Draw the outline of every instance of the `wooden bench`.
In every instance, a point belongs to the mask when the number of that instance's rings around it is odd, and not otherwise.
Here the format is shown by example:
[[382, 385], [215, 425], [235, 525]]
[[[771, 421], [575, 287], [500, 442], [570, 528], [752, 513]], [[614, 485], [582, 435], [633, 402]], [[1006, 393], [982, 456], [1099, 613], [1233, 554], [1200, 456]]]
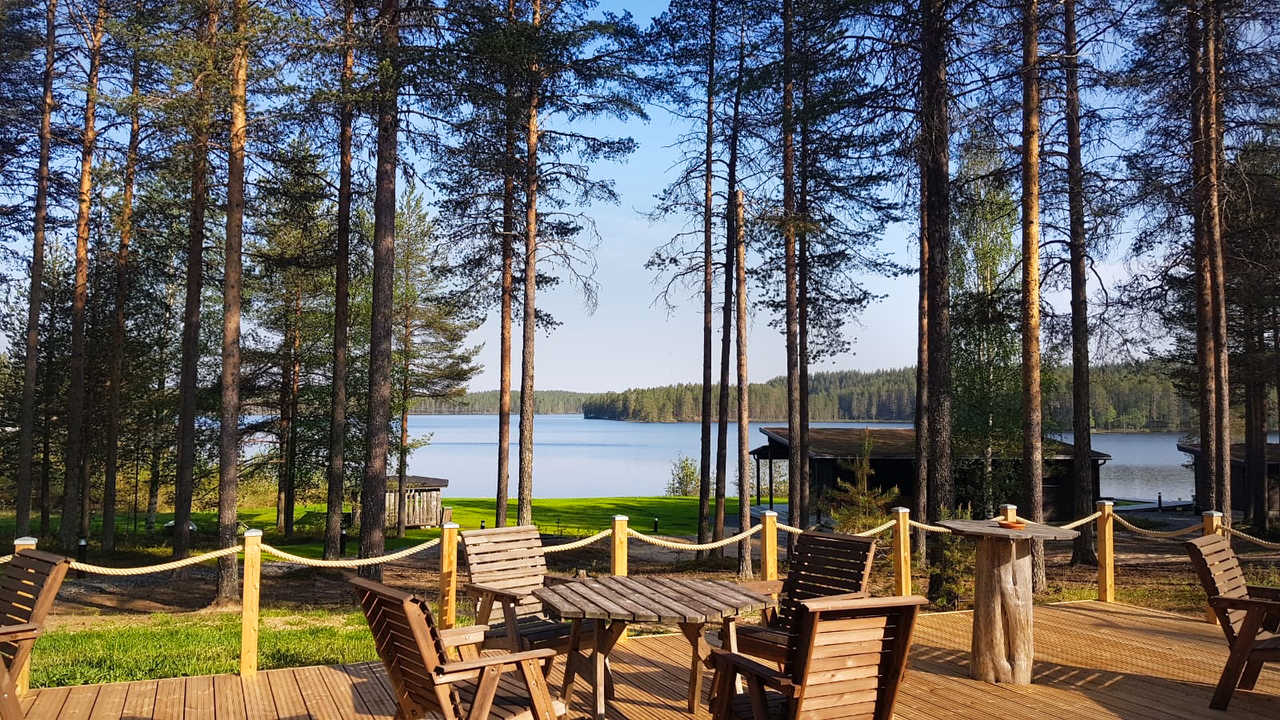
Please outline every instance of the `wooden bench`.
[[[772, 669], [742, 654], [714, 648], [707, 662], [714, 670], [710, 708], [714, 720], [891, 720], [897, 693], [903, 676], [918, 608], [928, 601], [921, 597], [867, 598], [835, 595], [798, 602], [795, 617], [798, 641], [789, 650], [781, 670]], [[735, 692], [738, 676], [745, 680], [745, 692]]]
[[21, 720], [23, 716], [17, 697], [17, 678], [29, 660], [31, 650], [70, 566], [70, 560], [64, 557], [36, 550], [19, 550], [6, 565], [0, 580], [0, 658], [4, 659], [0, 671], [0, 720]]
[[[397, 718], [437, 717], [446, 720], [555, 720], [567, 711], [563, 703], [553, 699], [540, 664], [555, 653], [549, 649], [480, 657], [468, 651], [461, 660], [451, 661], [447, 652], [457, 646], [475, 646], [483, 640], [483, 627], [440, 631], [436, 627], [426, 601], [409, 594], [363, 578], [351, 577], [349, 581], [355, 589], [374, 638], [376, 649], [386, 669], [399, 710]], [[519, 681], [507, 673], [511, 670], [518, 671]]]
[[1226, 710], [1236, 686], [1247, 691], [1254, 688], [1264, 662], [1280, 662], [1280, 589], [1248, 585], [1238, 560], [1227, 538], [1214, 534], [1188, 541], [1185, 545], [1197, 574], [1209, 597], [1209, 603], [1218, 619], [1230, 648], [1230, 654], [1210, 703], [1211, 709]]
[[869, 596], [868, 583], [876, 543], [875, 539], [837, 533], [806, 531], [798, 536], [790, 555], [788, 575], [783, 581], [747, 583], [743, 587], [760, 593], [780, 595], [777, 610], [766, 610], [759, 625], [736, 625], [730, 620], [724, 624], [720, 636], [722, 647], [780, 663], [787, 658], [798, 626], [797, 621], [801, 604], [806, 600], [825, 596], [842, 595], [861, 597]]

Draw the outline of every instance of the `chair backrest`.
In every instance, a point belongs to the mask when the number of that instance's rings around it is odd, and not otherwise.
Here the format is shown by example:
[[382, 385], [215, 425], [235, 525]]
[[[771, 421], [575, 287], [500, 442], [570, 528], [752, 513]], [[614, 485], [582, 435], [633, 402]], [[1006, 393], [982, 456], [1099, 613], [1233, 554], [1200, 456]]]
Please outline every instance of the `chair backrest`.
[[872, 564], [876, 542], [873, 538], [834, 533], [807, 531], [798, 536], [789, 558], [789, 571], [783, 583], [777, 614], [771, 626], [794, 635], [800, 603], [811, 598], [865, 592]]
[[352, 577], [348, 580], [356, 589], [359, 601], [371, 630], [377, 651], [386, 669], [403, 716], [439, 715], [446, 720], [455, 720], [460, 717], [458, 699], [450, 687], [435, 684], [435, 669], [447, 661], [446, 651], [426, 601], [410, 594], [364, 578]]
[[[1248, 597], [1247, 583], [1241, 566], [1226, 537], [1215, 534], [1208, 535], [1185, 542], [1185, 547], [1203, 587], [1210, 598], [1217, 596], [1235, 598]], [[1233, 644], [1245, 615], [1245, 610], [1228, 610], [1214, 608], [1229, 645]]]
[[800, 630], [799, 643], [793, 650], [785, 671], [801, 689], [792, 707], [794, 720], [891, 720], [897, 692], [905, 669], [914, 623], [920, 606], [928, 602], [920, 596], [877, 598], [837, 596], [808, 600], [801, 603], [797, 619]]
[[[0, 584], [0, 626], [29, 623], [42, 627], [71, 564], [68, 558], [36, 550], [21, 550], [6, 564]], [[7, 668], [21, 667], [28, 657], [34, 641], [28, 640], [15, 643], [0, 643], [0, 654]]]
[[543, 586], [546, 573], [545, 557], [540, 534], [536, 526], [515, 526], [509, 527], [466, 531], [461, 534], [471, 582], [506, 590], [523, 596], [516, 607], [516, 614], [521, 616], [541, 612], [542, 602], [532, 595], [532, 591]]

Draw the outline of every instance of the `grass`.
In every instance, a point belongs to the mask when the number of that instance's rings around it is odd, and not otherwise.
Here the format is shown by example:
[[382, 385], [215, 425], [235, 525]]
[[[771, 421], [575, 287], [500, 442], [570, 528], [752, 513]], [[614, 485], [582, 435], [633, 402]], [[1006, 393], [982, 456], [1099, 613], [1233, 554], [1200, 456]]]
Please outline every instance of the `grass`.
[[[33, 688], [237, 672], [239, 664], [240, 636], [240, 614], [235, 612], [204, 612], [177, 615], [159, 614], [134, 618], [116, 617], [88, 628], [55, 630], [43, 634], [34, 647], [31, 666]], [[377, 660], [373, 642], [363, 616], [358, 612], [266, 610], [263, 614], [259, 651], [259, 665], [261, 669]]]

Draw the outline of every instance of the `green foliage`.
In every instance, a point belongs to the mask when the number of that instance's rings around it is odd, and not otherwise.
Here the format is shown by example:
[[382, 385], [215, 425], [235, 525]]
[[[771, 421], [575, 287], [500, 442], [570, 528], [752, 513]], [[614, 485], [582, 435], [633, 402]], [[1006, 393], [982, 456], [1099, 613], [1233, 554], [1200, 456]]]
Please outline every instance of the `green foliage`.
[[699, 490], [700, 475], [697, 463], [693, 458], [685, 455], [680, 455], [672, 463], [671, 474], [666, 489], [666, 495], [671, 496], [684, 497], [697, 495]]
[[871, 464], [872, 442], [869, 430], [864, 433], [863, 447], [853, 462], [853, 481], [840, 480], [824, 499], [826, 513], [831, 517], [837, 531], [851, 534], [868, 530], [884, 522], [890, 507], [897, 501], [899, 493], [896, 488], [878, 489], [870, 486], [869, 481], [874, 474]]
[[[928, 597], [935, 607], [942, 610], [956, 609], [965, 590], [965, 582], [972, 572], [975, 556], [974, 542], [953, 534], [932, 534], [928, 537], [932, 547], [930, 554]], [[972, 513], [967, 506], [957, 509], [943, 508], [940, 520], [961, 519], [971, 519]]]

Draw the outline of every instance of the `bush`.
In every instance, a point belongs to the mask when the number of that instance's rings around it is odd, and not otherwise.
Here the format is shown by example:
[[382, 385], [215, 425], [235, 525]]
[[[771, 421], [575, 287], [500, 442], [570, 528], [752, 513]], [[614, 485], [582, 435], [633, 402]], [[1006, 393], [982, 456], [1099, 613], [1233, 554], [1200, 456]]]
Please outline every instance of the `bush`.
[[[975, 553], [973, 543], [953, 534], [940, 534], [930, 538], [931, 543], [929, 557], [930, 576], [928, 590], [928, 599], [939, 609], [950, 610], [958, 607], [965, 585], [964, 578], [973, 566]], [[967, 506], [953, 511], [944, 507], [940, 520], [959, 519], [971, 519], [972, 512]]]
[[672, 463], [671, 475], [666, 488], [666, 496], [695, 496], [699, 494], [700, 476], [698, 465], [691, 457], [680, 455]]

